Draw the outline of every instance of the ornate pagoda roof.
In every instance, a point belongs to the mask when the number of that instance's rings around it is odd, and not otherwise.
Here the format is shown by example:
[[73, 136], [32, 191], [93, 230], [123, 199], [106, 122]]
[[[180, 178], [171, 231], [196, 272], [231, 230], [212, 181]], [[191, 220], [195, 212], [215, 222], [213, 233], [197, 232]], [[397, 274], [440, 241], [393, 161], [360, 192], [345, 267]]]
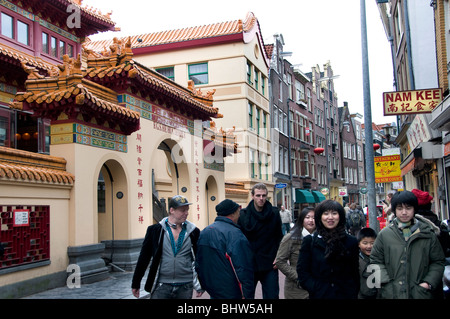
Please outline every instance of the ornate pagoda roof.
[[40, 58], [38, 58], [26, 54], [8, 46], [3, 43], [0, 43], [0, 60], [7, 61], [20, 67], [21, 63], [23, 62], [40, 70], [46, 72], [51, 71], [52, 65]]
[[85, 78], [107, 87], [116, 88], [120, 85], [127, 87], [132, 86], [134, 90], [139, 91], [142, 96], [147, 96], [152, 100], [157, 100], [168, 107], [173, 107], [175, 111], [183, 110], [187, 113], [191, 114], [196, 118], [204, 120], [223, 117], [213, 105], [213, 95], [215, 90], [209, 91], [204, 95], [200, 89], [195, 89], [193, 82], [190, 82], [187, 88], [182, 86], [162, 75], [153, 69], [145, 66], [132, 59], [133, 54], [131, 50], [131, 37], [124, 41], [114, 37], [112, 44], [106, 49], [99, 53], [85, 47], [83, 51], [87, 62], [87, 68], [85, 74]]
[[117, 103], [117, 96], [115, 92], [107, 88], [82, 78], [80, 55], [76, 60], [65, 55], [63, 64], [53, 68], [50, 72], [50, 76], [46, 77], [38, 73], [36, 69], [27, 65], [22, 62], [23, 67], [29, 75], [26, 84], [27, 92], [20, 92], [16, 94], [16, 101], [10, 105], [16, 108], [21, 108], [20, 103], [24, 103], [23, 108], [33, 110], [35, 114], [54, 120], [58, 119], [63, 112], [70, 118], [89, 122], [94, 119], [97, 124], [108, 127], [111, 129], [129, 134], [139, 129], [139, 122], [140, 116], [138, 112], [125, 108]]

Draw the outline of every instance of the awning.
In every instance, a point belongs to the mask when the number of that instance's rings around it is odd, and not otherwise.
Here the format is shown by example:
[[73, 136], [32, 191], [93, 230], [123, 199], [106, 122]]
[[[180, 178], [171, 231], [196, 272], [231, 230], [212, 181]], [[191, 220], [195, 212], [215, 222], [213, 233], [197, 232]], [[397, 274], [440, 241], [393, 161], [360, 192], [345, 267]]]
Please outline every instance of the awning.
[[314, 191], [313, 189], [312, 194], [314, 198], [316, 203], [319, 203], [323, 201], [324, 200], [326, 200], [326, 198], [321, 192], [317, 191]]
[[311, 192], [307, 190], [297, 189], [295, 191], [296, 196], [295, 197], [295, 203], [314, 203], [316, 202]]

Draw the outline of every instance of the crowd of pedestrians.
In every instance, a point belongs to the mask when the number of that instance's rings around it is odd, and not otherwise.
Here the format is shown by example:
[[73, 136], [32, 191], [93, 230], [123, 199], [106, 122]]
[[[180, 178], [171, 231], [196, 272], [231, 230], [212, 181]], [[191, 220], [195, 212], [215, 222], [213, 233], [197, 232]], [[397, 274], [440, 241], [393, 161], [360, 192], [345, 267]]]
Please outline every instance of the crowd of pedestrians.
[[299, 213], [294, 225], [292, 213], [282, 205], [279, 210], [267, 200], [268, 190], [264, 183], [255, 184], [251, 191], [251, 200], [245, 208], [228, 199], [221, 202], [215, 207], [217, 216], [214, 222], [201, 231], [187, 219], [190, 202], [184, 197], [177, 194], [169, 201], [169, 215], [157, 224], [148, 227], [132, 281], [132, 292], [135, 297], [139, 297], [140, 282], [148, 268], [148, 274], [144, 289], [150, 293], [152, 299], [191, 299], [194, 291], [198, 297], [206, 291], [212, 299], [254, 299], [256, 284], [261, 283], [263, 299], [279, 299], [279, 270], [285, 275], [284, 295], [286, 299], [448, 299], [445, 288], [448, 283], [448, 259], [450, 250], [448, 224], [440, 221], [431, 209], [432, 197], [426, 192], [418, 190], [396, 192], [386, 199], [385, 210], [389, 212], [389, 223], [377, 234], [373, 229], [366, 227], [366, 220], [362, 208], [354, 203], [344, 208], [338, 201], [324, 200], [315, 207], [306, 207]]

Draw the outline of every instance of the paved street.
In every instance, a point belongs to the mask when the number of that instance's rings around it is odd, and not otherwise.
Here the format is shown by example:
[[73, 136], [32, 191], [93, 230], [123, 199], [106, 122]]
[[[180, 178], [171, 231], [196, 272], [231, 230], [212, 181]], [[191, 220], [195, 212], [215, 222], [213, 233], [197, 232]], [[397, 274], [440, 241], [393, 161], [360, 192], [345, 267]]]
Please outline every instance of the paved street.
[[[49, 290], [22, 298], [23, 299], [136, 299], [131, 292], [131, 281], [133, 274], [132, 272], [111, 272], [109, 278], [95, 283], [87, 284], [82, 284], [80, 288], [73, 288], [71, 289], [66, 286]], [[280, 299], [284, 299], [284, 275], [279, 272], [280, 284]], [[260, 284], [258, 284], [255, 295], [255, 299], [262, 299]], [[194, 295], [193, 299], [209, 299], [209, 295], [205, 292], [202, 297], [198, 298]], [[148, 298], [148, 293], [141, 289], [141, 298]], [[145, 281], [145, 276], [142, 281], [142, 288]]]

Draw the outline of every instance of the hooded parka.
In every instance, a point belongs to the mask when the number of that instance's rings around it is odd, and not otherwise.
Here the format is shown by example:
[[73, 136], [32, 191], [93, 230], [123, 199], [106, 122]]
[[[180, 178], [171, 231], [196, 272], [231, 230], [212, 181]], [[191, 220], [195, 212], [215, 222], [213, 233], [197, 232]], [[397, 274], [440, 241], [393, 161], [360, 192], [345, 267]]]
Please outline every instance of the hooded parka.
[[[445, 257], [441, 246], [434, 231], [440, 231], [430, 221], [423, 217], [416, 214], [414, 219], [414, 223], [411, 228], [412, 235], [406, 241], [398, 225], [396, 219], [379, 233], [373, 247], [370, 258], [371, 264], [375, 265], [375, 277], [379, 275], [379, 279], [381, 284], [381, 298], [386, 299], [429, 299], [433, 298], [432, 291], [438, 286], [442, 279], [444, 268]], [[428, 283], [432, 287], [431, 291], [419, 285], [424, 282]]]

